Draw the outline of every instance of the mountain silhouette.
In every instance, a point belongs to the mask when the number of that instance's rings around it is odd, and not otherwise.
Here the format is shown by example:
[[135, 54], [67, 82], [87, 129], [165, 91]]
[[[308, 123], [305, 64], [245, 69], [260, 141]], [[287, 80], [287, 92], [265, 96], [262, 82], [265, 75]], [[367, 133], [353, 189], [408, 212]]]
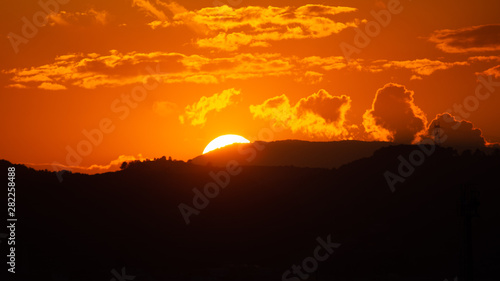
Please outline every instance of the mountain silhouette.
[[288, 166], [318, 168], [337, 168], [343, 165], [358, 159], [371, 156], [376, 150], [393, 144], [394, 143], [376, 141], [372, 142], [368, 142], [353, 140], [326, 142], [314, 142], [298, 140], [281, 140], [283, 141], [263, 142], [258, 142], [247, 144], [236, 144], [224, 147], [199, 156], [191, 160], [193, 164], [204, 165], [211, 165], [219, 167], [225, 166], [227, 162], [235, 160], [242, 165], [263, 166]]
[[[204, 192], [204, 187], [217, 181], [212, 176], [230, 172], [226, 167], [162, 159], [129, 162], [121, 171], [92, 175], [66, 172], [58, 177], [55, 172], [39, 171], [2, 160], [0, 166], [4, 171], [11, 166], [16, 167], [16, 203], [19, 221], [17, 231], [18, 271], [23, 280], [117, 280], [112, 271], [124, 271], [135, 280], [305, 280], [294, 275], [284, 276], [286, 271], [312, 257], [319, 242], [329, 240], [337, 245], [325, 261], [318, 262], [315, 270], [307, 273], [307, 280], [443, 280], [461, 276], [464, 264], [473, 269], [475, 280], [495, 280], [498, 275], [500, 240], [500, 216], [499, 197], [500, 154], [498, 150], [491, 154], [471, 151], [460, 153], [450, 148], [434, 147], [432, 153], [421, 155], [422, 147], [414, 145], [390, 145], [374, 151], [371, 156], [354, 160], [335, 169], [289, 166], [264, 166], [271, 160], [259, 160], [259, 165], [240, 166], [239, 173], [229, 177], [227, 185], [196, 214], [191, 215], [187, 224], [179, 208], [182, 203], [194, 207], [195, 189]], [[463, 201], [464, 187], [474, 188], [480, 195], [478, 216], [473, 218], [470, 240], [464, 236], [466, 228]], [[385, 176], [388, 171], [401, 176], [400, 169], [405, 176], [391, 189]], [[405, 160], [414, 167], [411, 173], [408, 165], [401, 169]], [[416, 154], [425, 156], [422, 161], [415, 161]], [[296, 149], [297, 143], [289, 142], [290, 149]], [[300, 151], [289, 151], [290, 154], [300, 155]]]

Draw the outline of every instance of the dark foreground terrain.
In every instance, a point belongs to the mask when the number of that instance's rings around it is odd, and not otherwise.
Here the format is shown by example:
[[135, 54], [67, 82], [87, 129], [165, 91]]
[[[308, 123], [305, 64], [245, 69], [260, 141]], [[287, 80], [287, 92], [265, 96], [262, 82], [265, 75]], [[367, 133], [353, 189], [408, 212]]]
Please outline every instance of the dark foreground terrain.
[[[209, 173], [227, 169], [163, 159], [131, 164], [121, 171], [91, 176], [79, 174], [63, 173], [61, 183], [54, 172], [37, 171], [16, 164], [16, 280], [135, 280], [387, 280], [425, 280], [440, 281], [463, 277], [471, 263], [475, 280], [500, 280], [500, 154], [497, 150], [491, 155], [466, 151], [459, 155], [453, 150], [439, 147], [412, 171], [404, 166], [402, 171], [410, 175], [401, 182], [395, 182], [393, 193], [384, 175], [387, 170], [397, 175], [401, 159], [407, 159], [419, 147], [410, 145], [380, 148], [371, 157], [357, 160], [336, 169], [248, 166], [240, 167], [241, 173], [229, 177], [229, 184], [213, 198], [208, 198], [208, 205], [190, 216], [188, 226], [179, 209], [179, 203], [193, 208], [193, 187], [203, 192], [203, 187], [214, 180]], [[470, 240], [465, 238], [467, 215], [471, 215], [472, 229]], [[0, 247], [4, 261], [7, 245], [3, 238]], [[6, 172], [10, 162], [0, 161], [1, 170]], [[479, 199], [478, 216], [474, 216], [474, 204]], [[206, 205], [206, 200], [198, 198], [197, 206]], [[476, 190], [479, 194], [476, 201], [469, 195]], [[3, 202], [7, 202], [6, 191], [1, 194]]]

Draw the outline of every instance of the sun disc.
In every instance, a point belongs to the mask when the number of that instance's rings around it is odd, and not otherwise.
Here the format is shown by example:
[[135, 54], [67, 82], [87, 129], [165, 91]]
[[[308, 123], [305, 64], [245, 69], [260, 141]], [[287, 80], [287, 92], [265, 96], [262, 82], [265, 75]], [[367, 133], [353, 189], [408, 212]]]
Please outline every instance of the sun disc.
[[227, 134], [229, 135], [223, 135], [216, 138], [209, 143], [206, 147], [203, 152], [203, 154], [205, 154], [213, 150], [229, 145], [236, 143], [250, 143], [250, 141], [245, 138], [241, 136], [232, 134]]

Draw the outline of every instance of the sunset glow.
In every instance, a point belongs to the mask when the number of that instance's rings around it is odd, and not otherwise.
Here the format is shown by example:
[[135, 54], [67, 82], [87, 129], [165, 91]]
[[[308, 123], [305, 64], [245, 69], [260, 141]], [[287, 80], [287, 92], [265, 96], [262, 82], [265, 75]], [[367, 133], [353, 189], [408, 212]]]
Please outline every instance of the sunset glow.
[[167, 156], [186, 161], [199, 155], [200, 150], [215, 136], [229, 132], [262, 140], [258, 133], [265, 129], [275, 129], [271, 140], [339, 141], [343, 140], [384, 141], [410, 144], [432, 137], [429, 126], [443, 115], [464, 123], [448, 132], [450, 143], [472, 143], [484, 145], [500, 142], [499, 114], [500, 46], [499, 0], [464, 1], [458, 9], [455, 1], [402, 1], [397, 0], [317, 2], [305, 1], [206, 1], [132, 0], [126, 1], [48, 1], [58, 4], [46, 7], [36, 2], [9, 2], [8, 13], [1, 19], [0, 88], [2, 121], [0, 127], [5, 133], [0, 141], [0, 156], [15, 162], [52, 170], [67, 169], [88, 174], [118, 169], [122, 159], [136, 160]]

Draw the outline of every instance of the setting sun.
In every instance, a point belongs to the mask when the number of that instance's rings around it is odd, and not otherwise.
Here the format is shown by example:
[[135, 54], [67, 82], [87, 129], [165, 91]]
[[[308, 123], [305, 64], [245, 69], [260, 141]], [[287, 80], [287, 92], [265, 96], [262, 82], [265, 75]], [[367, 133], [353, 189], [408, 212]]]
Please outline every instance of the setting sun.
[[211, 141], [205, 148], [203, 152], [203, 154], [205, 154], [213, 150], [229, 145], [236, 143], [249, 143], [250, 141], [243, 137], [238, 135], [229, 134], [227, 135], [220, 136]]

